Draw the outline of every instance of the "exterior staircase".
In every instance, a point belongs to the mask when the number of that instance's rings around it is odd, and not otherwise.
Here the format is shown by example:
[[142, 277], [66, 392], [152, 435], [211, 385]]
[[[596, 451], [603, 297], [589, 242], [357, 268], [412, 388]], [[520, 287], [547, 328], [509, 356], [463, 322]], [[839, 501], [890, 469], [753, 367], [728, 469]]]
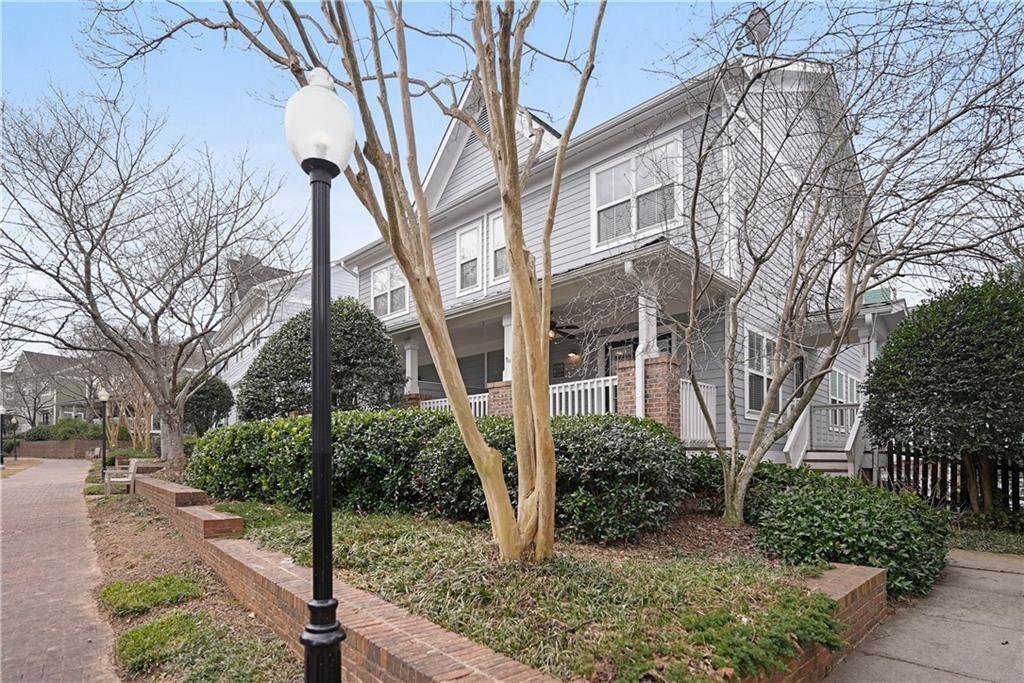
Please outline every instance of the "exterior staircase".
[[832, 451], [818, 450], [816, 451], [807, 451], [804, 456], [802, 464], [810, 469], [829, 476], [845, 477], [850, 476], [850, 462], [845, 451]]

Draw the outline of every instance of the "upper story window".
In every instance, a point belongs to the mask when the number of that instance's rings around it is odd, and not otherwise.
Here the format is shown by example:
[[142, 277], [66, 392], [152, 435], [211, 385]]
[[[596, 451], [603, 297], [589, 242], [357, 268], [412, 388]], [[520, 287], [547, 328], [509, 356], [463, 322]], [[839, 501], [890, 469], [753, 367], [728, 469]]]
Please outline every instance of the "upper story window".
[[509, 276], [509, 269], [508, 254], [502, 216], [498, 214], [490, 218], [490, 239], [489, 246], [491, 261], [491, 281], [498, 282], [507, 280]]
[[374, 312], [379, 318], [406, 312], [407, 308], [407, 283], [399, 267], [395, 262], [371, 270], [371, 299]]
[[829, 402], [832, 404], [855, 403], [859, 402], [859, 381], [851, 375], [841, 370], [831, 370], [829, 376]]
[[664, 226], [678, 216], [675, 193], [677, 181], [676, 145], [672, 142], [638, 152], [629, 158], [617, 160], [592, 172], [592, 188], [594, 208], [594, 246], [607, 246], [630, 238], [638, 233]]
[[457, 253], [458, 257], [457, 272], [458, 284], [457, 289], [460, 294], [480, 289], [481, 271], [480, 267], [482, 248], [481, 225], [478, 223], [457, 232]]
[[[764, 406], [767, 393], [774, 375], [773, 362], [775, 351], [775, 341], [763, 333], [748, 329], [747, 334], [746, 395], [748, 411], [760, 412]], [[778, 413], [779, 395], [777, 394], [772, 401], [772, 414]]]

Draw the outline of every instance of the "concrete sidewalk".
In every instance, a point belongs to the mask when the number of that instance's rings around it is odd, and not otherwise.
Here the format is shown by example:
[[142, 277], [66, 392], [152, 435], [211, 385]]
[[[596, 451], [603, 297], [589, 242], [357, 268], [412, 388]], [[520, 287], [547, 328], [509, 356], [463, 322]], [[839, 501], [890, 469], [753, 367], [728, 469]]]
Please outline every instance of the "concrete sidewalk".
[[829, 678], [829, 682], [858, 683], [871, 681], [914, 682], [981, 681], [1013, 683], [1024, 681], [1024, 557], [956, 550], [950, 553], [950, 564], [929, 595], [899, 609], [873, 631], [855, 651], [837, 666]]

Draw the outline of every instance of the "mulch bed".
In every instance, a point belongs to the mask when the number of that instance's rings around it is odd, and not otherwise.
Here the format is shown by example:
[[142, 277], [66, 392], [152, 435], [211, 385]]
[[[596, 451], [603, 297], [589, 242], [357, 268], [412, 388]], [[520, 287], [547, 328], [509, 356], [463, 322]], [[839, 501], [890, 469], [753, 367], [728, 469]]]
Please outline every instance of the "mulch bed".
[[[171, 573], [184, 573], [202, 576], [206, 592], [204, 597], [192, 600], [183, 605], [186, 609], [204, 612], [239, 635], [265, 641], [277, 640], [270, 628], [238, 602], [219, 578], [191, 550], [175, 527], [147, 502], [135, 496], [87, 497], [95, 547], [103, 577], [101, 585], [116, 581], [140, 581]], [[96, 600], [112, 625], [116, 637], [126, 630], [152, 619], [153, 612], [137, 616], [118, 617], [106, 611], [99, 599], [97, 590]], [[302, 662], [295, 658], [295, 681], [301, 680]], [[133, 678], [122, 669], [119, 674], [127, 681]], [[151, 676], [143, 675], [136, 680], [150, 680]]]

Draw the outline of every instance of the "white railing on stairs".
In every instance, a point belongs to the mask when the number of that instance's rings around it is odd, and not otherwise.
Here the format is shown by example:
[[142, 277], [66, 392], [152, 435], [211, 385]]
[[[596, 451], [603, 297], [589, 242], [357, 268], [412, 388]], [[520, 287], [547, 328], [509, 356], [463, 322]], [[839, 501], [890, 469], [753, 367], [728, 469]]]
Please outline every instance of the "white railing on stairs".
[[564, 416], [606, 414], [615, 414], [617, 410], [617, 375], [550, 385], [550, 415], [555, 416]]
[[791, 467], [800, 467], [810, 446], [810, 421], [811, 410], [809, 405], [799, 416], [788, 436], [783, 449], [783, 453]]
[[[692, 385], [689, 379], [680, 379], [680, 430], [681, 438], [686, 445], [697, 447], [707, 447], [713, 445], [711, 430], [705, 418]], [[698, 382], [699, 389], [710, 412], [713, 417], [717, 417], [717, 389], [713, 384]]]

